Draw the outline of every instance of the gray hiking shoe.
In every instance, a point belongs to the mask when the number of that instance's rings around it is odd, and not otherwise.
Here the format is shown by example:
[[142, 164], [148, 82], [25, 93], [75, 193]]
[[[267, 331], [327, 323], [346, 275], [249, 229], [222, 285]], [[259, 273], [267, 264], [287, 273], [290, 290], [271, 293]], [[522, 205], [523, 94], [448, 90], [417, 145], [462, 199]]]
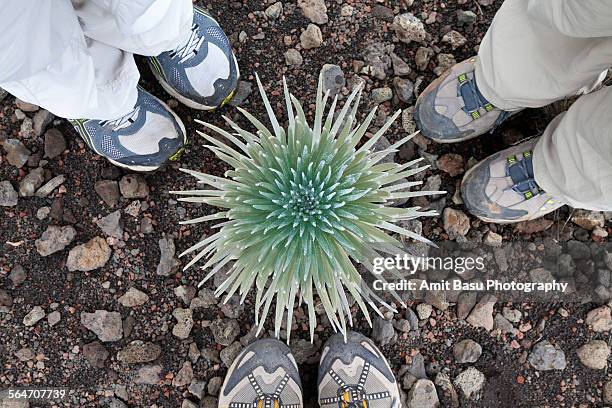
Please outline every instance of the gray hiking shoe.
[[229, 369], [219, 395], [219, 408], [302, 408], [302, 387], [296, 362], [289, 349], [284, 343], [274, 339], [265, 339], [254, 342], [247, 347], [237, 356]]
[[339, 407], [350, 408], [374, 407], [379, 408], [401, 408], [398, 385], [386, 360], [380, 351], [371, 340], [356, 332], [348, 332], [346, 344], [341, 333], [335, 335], [328, 340], [324, 347], [319, 368], [318, 377], [319, 403], [322, 408], [335, 408]]
[[180, 155], [187, 141], [185, 128], [181, 120], [163, 102], [138, 86], [138, 97], [134, 110], [120, 118], [113, 120], [81, 119], [70, 119], [71, 123], [88, 146], [98, 154], [104, 157], [117, 166], [136, 171], [153, 171], [164, 165], [167, 161], [176, 160]]
[[416, 103], [414, 117], [422, 135], [439, 143], [453, 143], [468, 140], [493, 130], [510, 116], [518, 112], [510, 112], [499, 109], [492, 105], [480, 92], [476, 84], [474, 75], [476, 56], [454, 66], [430, 84], [419, 96]]
[[467, 209], [474, 215], [486, 222], [504, 224], [530, 220], [539, 218], [561, 207], [564, 203], [542, 190], [534, 179], [533, 164], [533, 150], [539, 138], [535, 138], [509, 148], [493, 155], [477, 164], [466, 173], [462, 182], [461, 190], [464, 203]]
[[152, 71], [165, 90], [171, 95], [182, 103], [194, 109], [211, 110], [223, 105], [231, 99], [237, 86], [240, 71], [229, 41], [217, 22], [201, 8], [194, 6], [193, 24], [190, 32], [175, 50], [165, 52], [155, 57], [148, 58]]

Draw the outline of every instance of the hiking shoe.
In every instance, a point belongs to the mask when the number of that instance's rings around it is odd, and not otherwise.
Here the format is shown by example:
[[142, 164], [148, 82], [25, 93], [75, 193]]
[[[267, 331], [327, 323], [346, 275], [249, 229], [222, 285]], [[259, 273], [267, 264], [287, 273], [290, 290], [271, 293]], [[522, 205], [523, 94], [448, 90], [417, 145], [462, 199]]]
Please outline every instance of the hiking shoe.
[[285, 344], [275, 339], [263, 339], [255, 342], [248, 346], [237, 356], [229, 369], [219, 395], [219, 408], [302, 408], [302, 387], [296, 362], [289, 349]]
[[398, 385], [386, 360], [382, 354], [371, 340], [356, 332], [348, 332], [346, 344], [341, 333], [336, 334], [327, 341], [323, 350], [318, 375], [319, 404], [323, 408], [341, 407], [352, 408], [372, 407], [383, 408], [401, 408]]
[[237, 86], [239, 75], [239, 70], [236, 58], [232, 51], [229, 40], [216, 21], [199, 7], [194, 6], [193, 24], [189, 33], [177, 48], [171, 51], [164, 52], [158, 56], [147, 58], [155, 76], [167, 92], [179, 101], [193, 109], [210, 110], [220, 107], [230, 100]]
[[474, 138], [494, 129], [510, 116], [519, 111], [512, 112], [504, 111], [493, 106], [480, 92], [476, 84], [474, 75], [476, 56], [455, 65], [429, 85], [419, 96], [416, 103], [414, 117], [417, 125], [423, 136], [439, 143], [452, 143], [459, 142]]
[[477, 164], [466, 173], [462, 182], [461, 190], [464, 203], [467, 209], [474, 215], [486, 222], [505, 224], [536, 219], [549, 213], [564, 205], [559, 200], [542, 190], [534, 179], [533, 164], [533, 150], [539, 138], [535, 138], [528, 141], [509, 148], [491, 156]]
[[134, 109], [126, 115], [115, 120], [71, 119], [71, 123], [88, 146], [98, 154], [106, 158], [115, 165], [135, 171], [154, 171], [170, 160], [175, 160], [179, 155], [187, 141], [185, 127], [179, 118], [161, 101], [138, 86], [138, 98]]

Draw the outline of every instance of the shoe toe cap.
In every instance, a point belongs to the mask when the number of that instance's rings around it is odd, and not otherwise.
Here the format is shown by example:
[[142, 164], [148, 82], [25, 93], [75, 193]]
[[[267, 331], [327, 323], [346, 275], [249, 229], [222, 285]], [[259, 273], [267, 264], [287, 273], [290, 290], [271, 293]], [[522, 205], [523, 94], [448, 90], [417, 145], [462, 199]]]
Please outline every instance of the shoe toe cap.
[[465, 207], [469, 212], [478, 217], [487, 219], [487, 221], [494, 220], [498, 220], [499, 222], [510, 221], [520, 218], [526, 215], [526, 211], [513, 209], [504, 207], [493, 201], [489, 197], [486, 193], [488, 185], [491, 179], [490, 168], [491, 159], [488, 159], [476, 165], [464, 178], [461, 187], [461, 192]]
[[438, 142], [446, 143], [451, 142], [465, 138], [469, 133], [469, 131], [461, 131], [451, 119], [438, 112], [436, 108], [437, 87], [432, 87], [432, 89], [425, 90], [418, 100], [416, 104], [414, 117], [417, 125], [423, 135], [428, 138]]

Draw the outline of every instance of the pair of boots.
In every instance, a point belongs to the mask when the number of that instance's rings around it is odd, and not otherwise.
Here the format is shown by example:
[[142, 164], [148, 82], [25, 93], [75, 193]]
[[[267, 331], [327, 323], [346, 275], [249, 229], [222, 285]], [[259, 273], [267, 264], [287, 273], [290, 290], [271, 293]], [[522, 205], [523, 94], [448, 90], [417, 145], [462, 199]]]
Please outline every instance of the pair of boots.
[[[461, 193], [466, 208], [474, 215], [486, 222], [502, 224], [531, 220], [546, 215], [565, 204], [544, 191], [538, 184], [534, 176], [533, 150], [538, 138], [534, 138], [493, 155], [474, 166], [465, 174], [461, 187]], [[472, 58], [456, 65], [429, 85], [418, 98], [415, 108], [415, 119], [422, 135], [439, 143], [455, 143], [471, 139], [493, 130], [508, 118], [519, 111], [510, 112], [495, 108], [479, 91], [474, 74], [476, 58]]]
[[[228, 39], [215, 20], [202, 9], [194, 5], [193, 23], [190, 33], [177, 48], [147, 59], [153, 73], [164, 89], [173, 97], [182, 103], [194, 109], [211, 110], [224, 105], [232, 96], [237, 86], [239, 74], [238, 65]], [[187, 141], [185, 127], [176, 114], [163, 102], [143, 89], [139, 86], [137, 102], [132, 112], [114, 120], [70, 119], [71, 123], [90, 148], [116, 165], [136, 171], [154, 171], [170, 160], [177, 158]]]
[[[348, 332], [346, 343], [341, 333], [330, 338], [324, 346], [318, 372], [318, 401], [321, 408], [356, 408], [379, 407], [397, 408], [401, 406], [398, 385], [386, 359], [370, 339], [356, 332]], [[296, 362], [289, 349], [284, 343], [274, 339], [263, 339], [255, 342], [246, 348], [236, 357], [227, 374], [219, 396], [219, 408], [303, 408], [303, 392]]]

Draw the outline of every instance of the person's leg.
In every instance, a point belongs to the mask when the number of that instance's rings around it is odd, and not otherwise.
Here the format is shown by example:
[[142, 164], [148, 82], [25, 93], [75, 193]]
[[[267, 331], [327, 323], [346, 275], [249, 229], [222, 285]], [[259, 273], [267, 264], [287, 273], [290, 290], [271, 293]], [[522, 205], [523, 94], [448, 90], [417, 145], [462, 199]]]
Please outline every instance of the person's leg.
[[[139, 74], [131, 54], [126, 53], [102, 43], [86, 39], [69, 0], [59, 0], [59, 5], [65, 6], [61, 16], [54, 15], [41, 8], [36, 18], [41, 20], [54, 19], [52, 24], [46, 24], [49, 28], [45, 31], [27, 38], [28, 43], [24, 43], [22, 38], [5, 38], [9, 45], [0, 51], [0, 55], [13, 56], [12, 48], [29, 49], [28, 54], [21, 55], [21, 65], [30, 66], [40, 59], [38, 47], [45, 47], [45, 43], [37, 40], [41, 36], [54, 38], [65, 43], [62, 50], [46, 57], [47, 61], [41, 61], [38, 68], [21, 76], [0, 79], [0, 87], [22, 100], [41, 106], [59, 117], [76, 118], [116, 119], [132, 111], [137, 99], [136, 85], [139, 79]], [[29, 5], [10, 5], [19, 13]], [[34, 31], [43, 30], [37, 21], [32, 21]], [[23, 21], [19, 24], [28, 25], [28, 21]]]
[[345, 342], [343, 335], [339, 333], [331, 337], [324, 346], [318, 372], [319, 405], [323, 408], [331, 408], [341, 406], [364, 406], [397, 407], [401, 406], [398, 384], [384, 356], [372, 341], [359, 333], [348, 331]]
[[289, 349], [285, 344], [275, 339], [263, 339], [255, 342], [244, 349], [234, 360], [228, 371], [220, 391], [218, 407], [222, 408], [259, 406], [266, 407], [303, 408], [302, 387], [296, 362]]
[[490, 131], [513, 113], [527, 107], [539, 107], [568, 96], [592, 89], [605, 75], [605, 71], [612, 61], [612, 38], [609, 27], [612, 27], [612, 7], [609, 3], [592, 0], [581, 2], [566, 0], [537, 1], [533, 0], [506, 0], [496, 15], [480, 46], [478, 56], [457, 65], [429, 85], [418, 98], [415, 111], [415, 118], [423, 135], [437, 142], [448, 143], [463, 141]]
[[[138, 171], [156, 170], [168, 160], [174, 158], [186, 142], [185, 129], [179, 118], [161, 101], [137, 86], [139, 75], [132, 54], [93, 39], [85, 37], [72, 6], [68, 3], [68, 8], [59, 21], [55, 20], [51, 29], [60, 33], [69, 29], [70, 37], [62, 54], [46, 64], [42, 70], [18, 79], [0, 82], [0, 86], [24, 101], [36, 104], [61, 117], [72, 118], [71, 122], [79, 134], [93, 150], [117, 165]], [[31, 52], [23, 58], [38, 58], [36, 47], [43, 45], [34, 41], [26, 45]], [[0, 52], [9, 55], [11, 50], [4, 49]], [[16, 46], [21, 47], [25, 45], [16, 41]]]
[[480, 45], [475, 73], [476, 82], [481, 93], [494, 105], [505, 110], [514, 110], [527, 107], [534, 108], [543, 106], [593, 87], [612, 63], [612, 4], [598, 0], [586, 0], [578, 2], [571, 0], [506, 0], [501, 6]]
[[166, 91], [181, 102], [192, 108], [210, 110], [221, 106], [230, 99], [238, 83], [239, 73], [238, 65], [227, 37], [214, 19], [201, 9], [193, 6], [191, 0], [178, 0], [171, 3], [165, 0], [116, 0], [112, 2], [99, 0], [85, 1], [75, 9], [83, 24], [85, 35], [98, 41], [132, 53], [146, 56], [154, 74]]
[[612, 87], [606, 87], [596, 92], [583, 96], [564, 113], [556, 117], [549, 125], [535, 147], [533, 160], [535, 179], [542, 189], [565, 203], [577, 208], [592, 210], [612, 211]]

